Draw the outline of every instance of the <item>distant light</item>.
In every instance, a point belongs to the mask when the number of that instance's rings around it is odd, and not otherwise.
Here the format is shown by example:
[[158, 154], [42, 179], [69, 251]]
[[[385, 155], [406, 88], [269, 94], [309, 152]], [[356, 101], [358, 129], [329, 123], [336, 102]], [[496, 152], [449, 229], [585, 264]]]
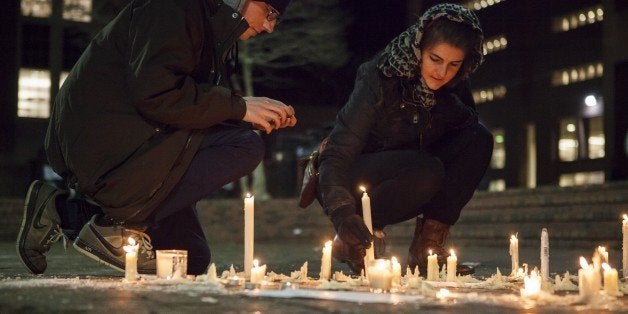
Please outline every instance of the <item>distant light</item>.
[[593, 95], [589, 95], [585, 97], [584, 101], [586, 106], [589, 107], [593, 107], [598, 105], [598, 102], [595, 96]]
[[496, 135], [495, 138], [495, 142], [500, 144], [503, 143], [504, 143], [504, 136], [502, 135]]
[[574, 124], [570, 123], [571, 124], [567, 124], [566, 128], [568, 132], [575, 132], [576, 128]]

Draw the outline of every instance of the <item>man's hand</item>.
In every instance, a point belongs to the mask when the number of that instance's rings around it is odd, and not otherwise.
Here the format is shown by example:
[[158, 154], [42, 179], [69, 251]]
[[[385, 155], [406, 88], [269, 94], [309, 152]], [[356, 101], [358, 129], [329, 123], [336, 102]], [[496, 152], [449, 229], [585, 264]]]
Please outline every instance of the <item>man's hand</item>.
[[272, 132], [273, 129], [278, 129], [286, 127], [291, 127], [296, 125], [297, 121], [294, 108], [276, 100], [264, 97], [244, 97], [247, 109], [243, 120], [251, 123], [257, 128], [264, 131], [268, 134]]

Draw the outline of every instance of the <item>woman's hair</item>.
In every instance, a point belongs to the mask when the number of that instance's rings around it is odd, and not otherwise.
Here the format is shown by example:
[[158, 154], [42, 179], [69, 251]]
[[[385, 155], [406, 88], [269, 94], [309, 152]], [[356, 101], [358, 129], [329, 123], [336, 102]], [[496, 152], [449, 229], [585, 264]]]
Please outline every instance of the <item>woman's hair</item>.
[[[421, 51], [428, 49], [440, 43], [447, 43], [462, 50], [465, 54], [465, 58], [463, 64], [456, 77], [464, 74], [468, 72], [468, 68], [474, 64], [475, 60], [470, 60], [470, 54], [474, 51], [476, 46], [483, 41], [483, 35], [468, 25], [463, 23], [453, 21], [447, 18], [438, 18], [427, 25], [425, 32], [419, 45]], [[453, 81], [458, 81], [454, 79]]]

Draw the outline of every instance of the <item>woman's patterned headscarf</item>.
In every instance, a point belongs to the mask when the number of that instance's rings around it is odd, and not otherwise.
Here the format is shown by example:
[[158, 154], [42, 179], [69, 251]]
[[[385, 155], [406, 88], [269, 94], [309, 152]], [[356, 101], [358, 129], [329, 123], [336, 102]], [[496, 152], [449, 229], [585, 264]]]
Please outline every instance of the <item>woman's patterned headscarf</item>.
[[[380, 59], [378, 67], [386, 77], [402, 77], [404, 91], [403, 100], [418, 105], [431, 109], [435, 103], [434, 92], [428, 88], [420, 74], [421, 54], [419, 46], [426, 28], [432, 21], [441, 18], [446, 18], [452, 21], [469, 25], [474, 30], [482, 35], [482, 30], [477, 16], [470, 10], [455, 4], [444, 3], [436, 5], [430, 8], [420, 17], [419, 21], [391, 41], [385, 49]], [[483, 37], [479, 36], [480, 40], [475, 44], [472, 50], [467, 53], [465, 61], [469, 66], [465, 68], [467, 73], [459, 73], [455, 78], [461, 80], [466, 78], [477, 69], [483, 61], [482, 42]]]

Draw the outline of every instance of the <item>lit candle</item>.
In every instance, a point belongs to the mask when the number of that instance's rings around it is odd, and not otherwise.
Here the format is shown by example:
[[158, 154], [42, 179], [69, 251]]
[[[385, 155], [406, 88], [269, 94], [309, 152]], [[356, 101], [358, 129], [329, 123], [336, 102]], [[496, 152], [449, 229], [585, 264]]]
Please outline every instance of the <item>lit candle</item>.
[[399, 285], [400, 285], [401, 281], [401, 266], [396, 257], [392, 257], [391, 259], [392, 269], [392, 280], [394, 284]]
[[624, 278], [628, 278], [628, 214], [624, 214], [623, 217], [622, 227], [623, 237], [623, 276]]
[[543, 281], [547, 281], [549, 277], [549, 241], [547, 229], [543, 227], [541, 234], [541, 248], [540, 252], [541, 266], [541, 277]]
[[519, 266], [519, 254], [518, 243], [518, 239], [516, 235], [511, 235], [509, 252], [511, 256], [511, 260], [512, 266], [511, 276], [516, 276]]
[[[370, 198], [366, 191], [366, 189], [364, 186], [360, 186], [360, 189], [363, 193], [361, 200], [364, 221], [371, 234], [373, 233], [372, 219]], [[369, 261], [375, 259], [374, 254], [374, 249], [373, 242], [371, 242], [371, 246], [366, 250], [365, 265], [367, 265]], [[367, 274], [368, 276], [368, 271]]]
[[372, 260], [367, 268], [368, 278], [371, 289], [375, 292], [381, 292], [390, 290], [392, 283], [392, 273], [391, 264], [389, 260], [381, 259]]
[[248, 193], [244, 201], [244, 268], [246, 277], [250, 278], [253, 258], [254, 252], [254, 197]]
[[323, 280], [329, 280], [331, 276], [331, 266], [332, 260], [331, 262], [332, 254], [332, 241], [327, 241], [324, 246], [322, 252], [321, 268], [320, 275], [320, 279]]
[[128, 241], [129, 245], [122, 246], [126, 253], [125, 260], [125, 281], [136, 281], [138, 273], [137, 272], [137, 268], [138, 250], [139, 246], [136, 242], [134, 238], [130, 237], [129, 236]]
[[427, 258], [428, 262], [427, 269], [427, 275], [426, 280], [435, 281], [439, 280], [439, 268], [437, 260], [437, 254], [432, 254], [432, 250], [429, 250], [429, 255]]
[[450, 250], [450, 255], [447, 259], [447, 280], [448, 282], [452, 282], [456, 281], [457, 260], [457, 258], [455, 254], [453, 249]]
[[602, 263], [602, 267], [604, 271], [603, 273], [604, 283], [604, 291], [609, 295], [619, 295], [618, 277], [618, 273], [616, 269], [610, 267], [607, 263]]
[[541, 280], [542, 278], [538, 276], [536, 269], [531, 271], [530, 275], [524, 276], [524, 288], [520, 290], [522, 297], [531, 298], [537, 298], [541, 290]]
[[259, 261], [255, 258], [252, 262], [253, 266], [250, 271], [251, 272], [250, 279], [251, 277], [250, 282], [253, 283], [260, 283], [263, 281], [266, 271], [266, 265], [259, 266]]
[[599, 272], [593, 267], [589, 265], [584, 257], [580, 257], [580, 261], [581, 267], [578, 272], [578, 279], [579, 295], [585, 302], [597, 295], [600, 289], [600, 283]]

